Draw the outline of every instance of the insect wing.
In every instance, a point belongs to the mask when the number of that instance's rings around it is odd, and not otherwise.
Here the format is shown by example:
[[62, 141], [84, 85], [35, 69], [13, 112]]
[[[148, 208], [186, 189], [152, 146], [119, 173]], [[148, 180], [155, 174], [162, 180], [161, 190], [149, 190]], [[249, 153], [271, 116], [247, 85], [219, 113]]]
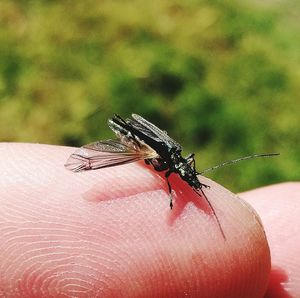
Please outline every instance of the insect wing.
[[137, 121], [133, 119], [127, 118], [126, 121], [126, 123], [133, 127], [140, 132], [145, 135], [151, 138], [153, 141], [160, 142], [162, 141], [155, 133], [147, 128]]
[[65, 165], [66, 168], [74, 172], [77, 172], [89, 170], [93, 170], [108, 167], [120, 165], [133, 162], [144, 159], [153, 158], [157, 157], [157, 153], [148, 146], [142, 143], [141, 142], [140, 147], [136, 148], [132, 147], [127, 144], [122, 143], [121, 140], [108, 140], [104, 141], [100, 141], [89, 144], [82, 147], [77, 150], [70, 156]]
[[128, 120], [130, 124], [135, 127], [141, 131], [145, 134], [151, 137], [157, 141], [163, 142], [168, 144], [170, 147], [174, 147], [178, 149], [179, 150], [181, 150], [181, 145], [171, 138], [167, 133], [167, 132], [163, 131], [153, 124], [142, 117], [136, 114], [132, 114], [133, 121], [132, 119], [126, 119], [127, 122]]

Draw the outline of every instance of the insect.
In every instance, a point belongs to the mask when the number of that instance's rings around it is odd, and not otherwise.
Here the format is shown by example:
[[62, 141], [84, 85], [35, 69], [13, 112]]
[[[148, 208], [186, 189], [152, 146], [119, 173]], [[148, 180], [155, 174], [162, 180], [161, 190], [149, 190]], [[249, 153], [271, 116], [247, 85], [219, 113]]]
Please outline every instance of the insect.
[[215, 211], [212, 205], [204, 193], [202, 189], [210, 187], [200, 182], [197, 176], [198, 175], [225, 165], [233, 163], [250, 158], [277, 155], [277, 153], [265, 154], [258, 154], [228, 161], [198, 173], [195, 167], [194, 153], [189, 154], [186, 158], [181, 155], [182, 147], [166, 133], [153, 124], [137, 114], [132, 114], [132, 118], [124, 119], [115, 114], [113, 118], [108, 120], [108, 125], [115, 133], [118, 139], [112, 139], [100, 141], [85, 145], [77, 150], [70, 156], [65, 165], [66, 168], [74, 172], [78, 172], [92, 170], [121, 165], [141, 160], [145, 160], [146, 164], [151, 165], [157, 171], [166, 171], [165, 175], [168, 187], [170, 198], [170, 208], [173, 208], [172, 189], [169, 180], [169, 176], [173, 173], [179, 175], [199, 196], [203, 195], [208, 203], [217, 222], [221, 229], [221, 226]]

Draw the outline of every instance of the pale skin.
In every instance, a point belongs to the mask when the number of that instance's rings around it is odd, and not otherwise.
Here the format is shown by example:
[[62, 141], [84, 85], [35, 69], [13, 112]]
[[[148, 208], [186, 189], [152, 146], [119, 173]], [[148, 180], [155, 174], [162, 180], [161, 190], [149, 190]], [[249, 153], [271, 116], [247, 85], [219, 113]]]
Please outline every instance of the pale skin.
[[[299, 219], [300, 209], [300, 183], [287, 183], [263, 188], [240, 194], [250, 205], [241, 200], [225, 189], [207, 178], [199, 177], [201, 182], [210, 185], [210, 189], [204, 189], [217, 214], [225, 235], [224, 239], [204, 199], [192, 192], [187, 184], [172, 174], [170, 181], [175, 194], [173, 211], [169, 207], [169, 195], [164, 176], [140, 162], [112, 168], [75, 174], [65, 169], [63, 164], [75, 148], [27, 144], [1, 144], [0, 175], [1, 206], [0, 211], [0, 296], [9, 297], [223, 297], [264, 297], [267, 290], [267, 297], [295, 297], [300, 291], [300, 260], [299, 256], [300, 246]], [[269, 243], [267, 242], [262, 224], [256, 212], [262, 220]], [[271, 270], [271, 284], [267, 287]], [[272, 265], [270, 258], [270, 250], [272, 255]]]

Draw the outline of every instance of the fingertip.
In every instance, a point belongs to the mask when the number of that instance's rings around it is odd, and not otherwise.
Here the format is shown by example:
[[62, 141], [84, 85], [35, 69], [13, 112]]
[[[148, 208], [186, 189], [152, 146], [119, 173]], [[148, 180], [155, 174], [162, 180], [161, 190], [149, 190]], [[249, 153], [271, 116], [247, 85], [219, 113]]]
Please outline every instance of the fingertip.
[[[92, 296], [123, 295], [130, 297], [151, 297], [158, 296], [171, 297], [187, 295], [191, 297], [261, 297], [266, 286], [270, 269], [270, 255], [263, 229], [255, 212], [233, 194], [214, 182], [204, 177], [199, 178], [201, 182], [207, 184], [211, 187], [204, 190], [218, 217], [226, 238], [225, 241], [204, 199], [194, 193], [188, 185], [172, 174], [171, 182], [175, 194], [173, 210], [170, 210], [168, 193], [165, 179], [156, 172], [138, 163], [97, 171], [90, 171], [82, 173], [72, 173], [63, 167], [65, 160], [73, 152], [72, 148], [35, 145], [17, 145], [11, 147], [8, 157], [17, 156], [22, 163], [26, 160], [26, 168], [17, 168], [14, 164], [6, 165], [6, 172], [12, 176], [3, 178], [7, 181], [2, 198], [7, 197], [1, 212], [6, 221], [2, 230], [2, 268], [6, 278], [13, 277], [9, 280], [4, 280], [5, 289], [16, 289], [16, 281], [23, 281], [24, 287], [18, 291], [28, 291], [32, 293], [54, 293], [61, 295], [70, 295], [79, 288], [83, 294]], [[24, 180], [16, 186], [12, 177], [20, 177]], [[30, 279], [31, 290], [27, 285], [25, 276], [35, 277]], [[6, 233], [7, 229], [13, 229], [14, 233]], [[42, 281], [45, 276], [47, 283]]]

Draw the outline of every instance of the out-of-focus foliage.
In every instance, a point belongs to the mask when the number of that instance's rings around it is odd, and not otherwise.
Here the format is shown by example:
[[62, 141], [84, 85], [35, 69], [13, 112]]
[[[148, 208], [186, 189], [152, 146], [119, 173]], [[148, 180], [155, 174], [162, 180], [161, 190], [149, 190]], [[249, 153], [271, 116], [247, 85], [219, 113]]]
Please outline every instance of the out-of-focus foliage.
[[106, 125], [106, 119], [116, 112], [126, 117], [133, 112], [138, 113], [168, 131], [170, 135], [183, 144], [186, 151], [196, 151], [198, 171], [225, 160], [239, 157], [253, 153], [280, 152], [281, 157], [248, 161], [214, 172], [210, 176], [231, 189], [239, 191], [269, 183], [298, 179], [300, 175], [299, 133], [300, 55], [300, 43], [296, 12], [300, 5], [289, 1], [266, 5], [228, 0], [189, 1], [105, 1], [101, 0], [73, 1], [22, 1], [2, 0], [0, 12], [0, 140], [5, 141], [19, 141], [73, 145], [80, 145], [94, 140], [113, 136]]

